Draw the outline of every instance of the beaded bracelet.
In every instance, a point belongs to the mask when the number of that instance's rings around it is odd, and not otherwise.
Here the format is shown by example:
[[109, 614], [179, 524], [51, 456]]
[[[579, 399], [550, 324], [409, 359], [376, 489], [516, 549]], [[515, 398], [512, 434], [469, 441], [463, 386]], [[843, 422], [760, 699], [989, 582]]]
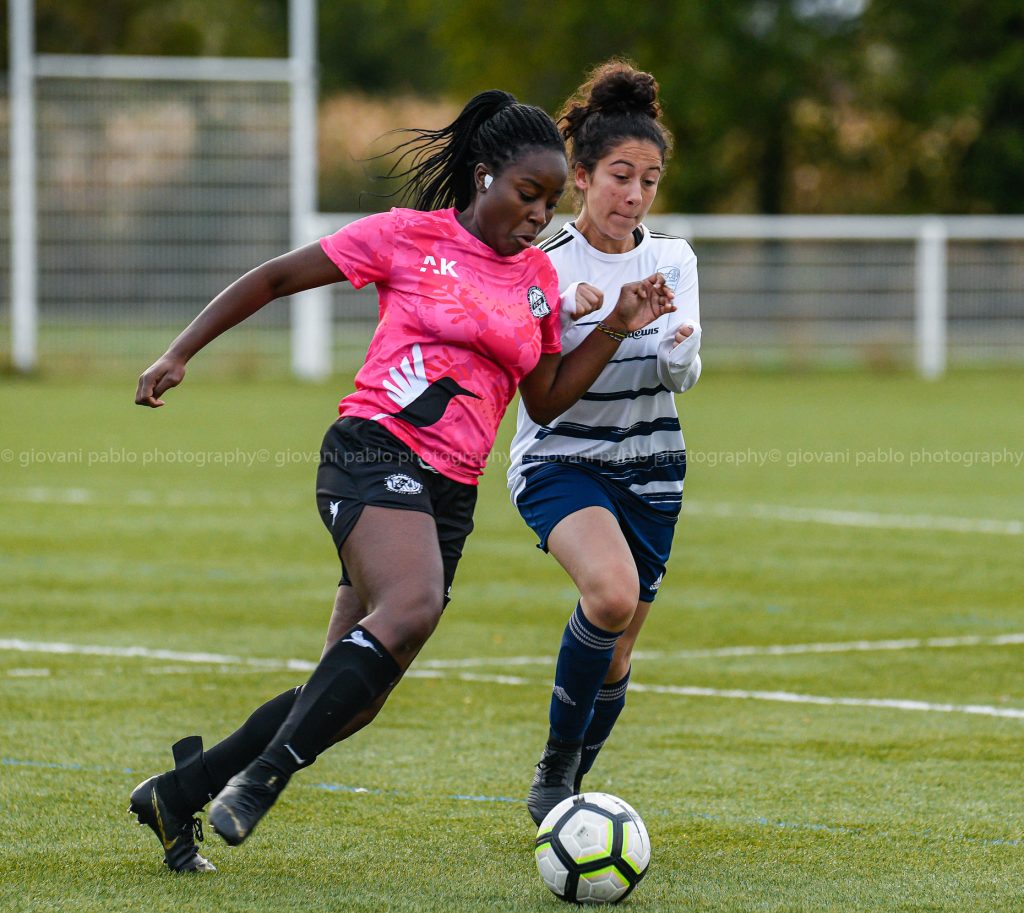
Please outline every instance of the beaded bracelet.
[[603, 321], [596, 324], [596, 329], [600, 331], [618, 342], [622, 342], [627, 338], [628, 334], [616, 330], [606, 325]]

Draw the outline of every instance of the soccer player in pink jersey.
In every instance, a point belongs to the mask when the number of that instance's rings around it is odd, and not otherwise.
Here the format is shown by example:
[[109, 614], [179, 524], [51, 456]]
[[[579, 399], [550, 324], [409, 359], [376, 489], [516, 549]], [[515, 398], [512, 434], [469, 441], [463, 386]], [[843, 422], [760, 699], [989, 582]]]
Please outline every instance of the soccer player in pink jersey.
[[472, 521], [478, 481], [500, 421], [518, 386], [533, 418], [542, 423], [562, 413], [590, 386], [626, 335], [674, 309], [671, 291], [658, 273], [626, 286], [597, 332], [564, 359], [560, 353], [557, 275], [547, 256], [532, 244], [549, 221], [565, 186], [567, 170], [563, 140], [549, 115], [496, 89], [475, 96], [451, 125], [436, 131], [413, 131], [396, 168], [415, 207], [366, 217], [317, 242], [264, 263], [220, 293], [139, 379], [136, 404], [162, 407], [162, 394], [182, 381], [187, 361], [211, 340], [276, 298], [339, 281], [377, 285], [381, 318], [352, 393], [341, 400], [338, 419], [325, 434], [317, 478], [317, 505], [341, 557], [342, 571], [323, 654], [308, 682], [266, 701], [238, 730], [204, 752], [200, 736], [189, 736], [173, 745], [175, 768], [141, 783], [131, 794], [130, 810], [161, 839], [167, 865], [175, 871], [213, 869], [196, 848], [193, 835], [202, 836], [195, 814], [213, 797], [208, 820], [230, 845], [245, 840], [296, 771], [371, 720], [439, 622]]

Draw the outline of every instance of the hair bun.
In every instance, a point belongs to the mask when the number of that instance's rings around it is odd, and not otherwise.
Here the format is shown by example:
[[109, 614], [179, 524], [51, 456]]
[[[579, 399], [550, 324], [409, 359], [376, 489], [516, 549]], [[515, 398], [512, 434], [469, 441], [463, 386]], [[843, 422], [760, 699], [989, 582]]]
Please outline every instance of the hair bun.
[[659, 85], [652, 74], [637, 69], [630, 61], [620, 58], [613, 58], [592, 69], [587, 79], [565, 103], [558, 118], [563, 138], [571, 145], [570, 161], [573, 167], [581, 164], [590, 171], [616, 142], [629, 138], [651, 142], [660, 151], [663, 162], [671, 150], [672, 136], [661, 121], [661, 107], [658, 100]]
[[586, 103], [590, 111], [609, 114], [616, 113], [636, 113], [657, 119], [661, 113], [657, 98], [659, 85], [651, 74], [637, 70], [626, 62], [617, 62], [607, 65], [595, 74]]

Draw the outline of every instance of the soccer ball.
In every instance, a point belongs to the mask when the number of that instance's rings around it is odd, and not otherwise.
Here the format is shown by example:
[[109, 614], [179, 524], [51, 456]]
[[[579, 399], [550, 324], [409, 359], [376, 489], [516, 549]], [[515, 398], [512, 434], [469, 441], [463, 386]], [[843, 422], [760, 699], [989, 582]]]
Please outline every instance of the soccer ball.
[[567, 901], [579, 903], [612, 903], [624, 899], [642, 879], [650, 863], [651, 845], [645, 825], [633, 808], [623, 800], [609, 794], [591, 792], [572, 796], [562, 801], [550, 811], [541, 824], [536, 838], [535, 859], [543, 881], [554, 894]]

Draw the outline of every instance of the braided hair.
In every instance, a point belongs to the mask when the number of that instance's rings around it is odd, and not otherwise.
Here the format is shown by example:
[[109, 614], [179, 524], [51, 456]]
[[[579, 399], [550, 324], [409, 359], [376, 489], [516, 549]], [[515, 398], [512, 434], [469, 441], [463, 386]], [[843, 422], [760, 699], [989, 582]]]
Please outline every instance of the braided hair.
[[564, 141], [551, 117], [538, 107], [518, 103], [514, 96], [501, 90], [487, 90], [473, 97], [453, 122], [437, 130], [414, 129], [401, 132], [412, 133], [412, 138], [393, 148], [388, 154], [401, 153], [397, 161], [387, 173], [386, 178], [405, 179], [398, 192], [413, 208], [424, 211], [453, 207], [460, 211], [468, 207], [474, 196], [474, 168], [482, 162], [496, 177], [507, 164], [519, 159], [526, 150], [549, 148], [565, 153]]
[[571, 166], [582, 164], [589, 172], [618, 143], [626, 139], [649, 141], [660, 150], [663, 162], [671, 152], [672, 136], [661, 122], [661, 108], [658, 102], [658, 83], [651, 74], [637, 70], [628, 60], [612, 59], [600, 65], [589, 74], [589, 78], [565, 104], [559, 118], [562, 135], [571, 145]]

